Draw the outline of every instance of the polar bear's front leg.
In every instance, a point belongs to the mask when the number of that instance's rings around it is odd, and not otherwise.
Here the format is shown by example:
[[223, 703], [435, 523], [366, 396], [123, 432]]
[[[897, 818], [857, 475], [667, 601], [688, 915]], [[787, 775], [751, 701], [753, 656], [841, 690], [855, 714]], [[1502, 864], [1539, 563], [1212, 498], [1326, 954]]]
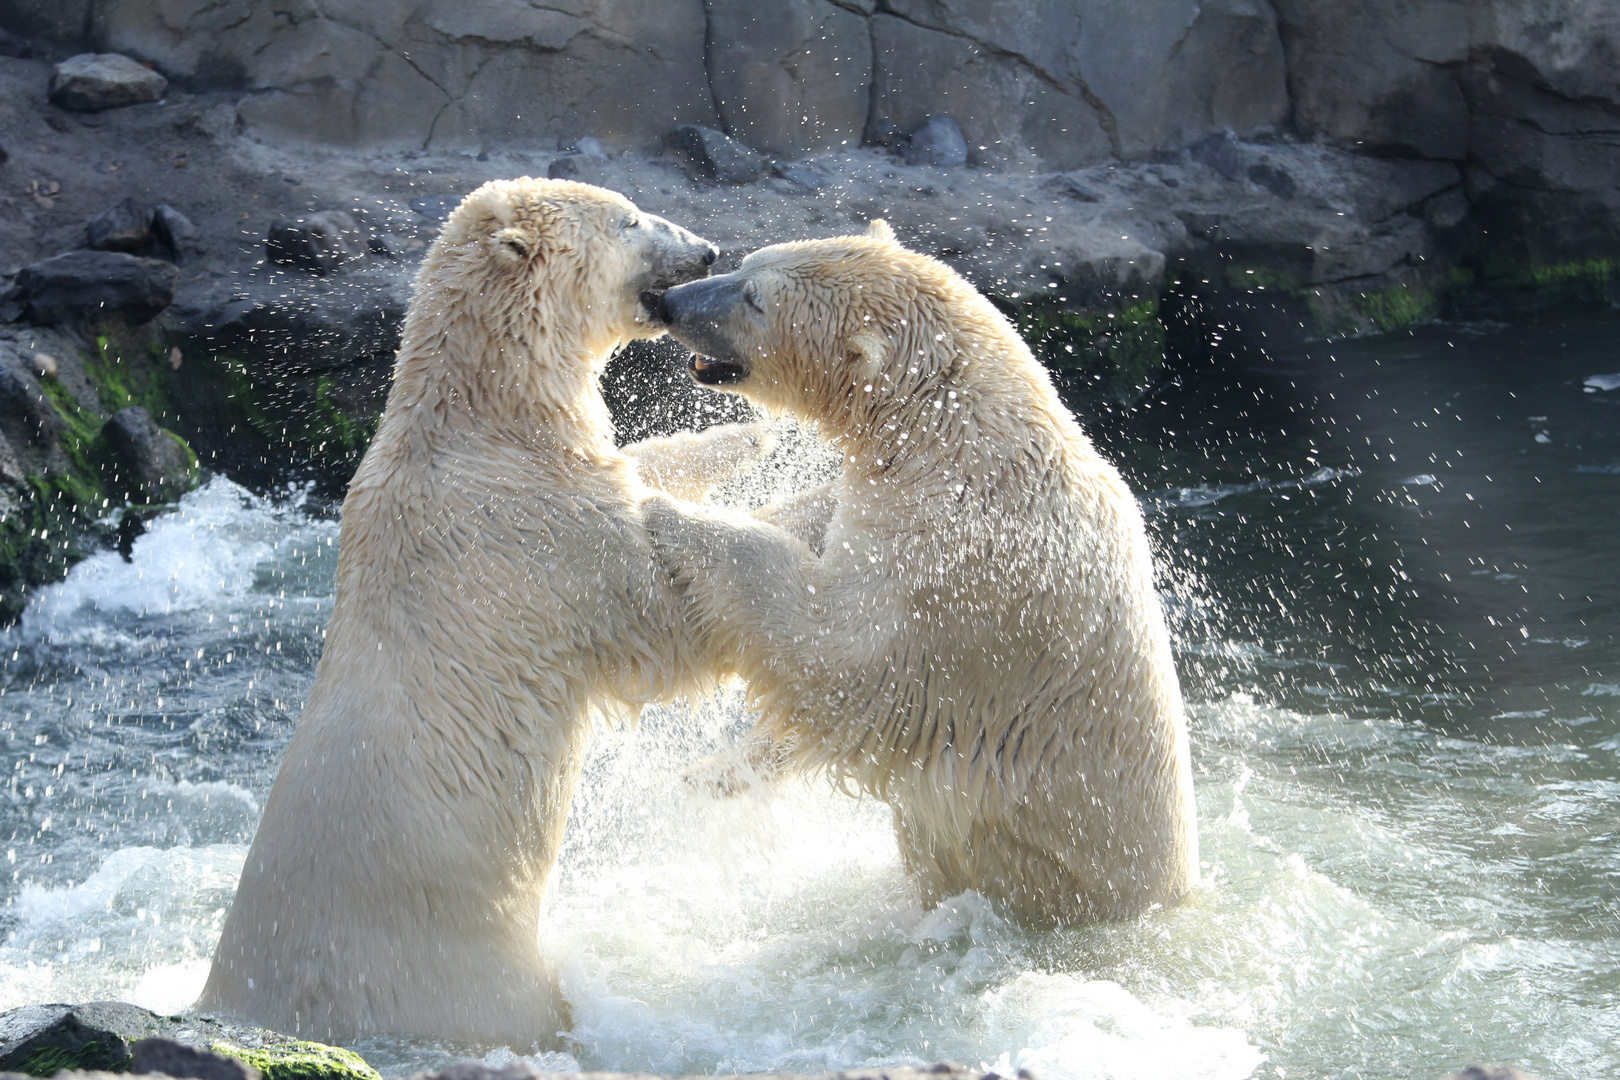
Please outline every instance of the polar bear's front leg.
[[797, 493], [762, 507], [752, 512], [755, 518], [780, 528], [806, 543], [818, 557], [824, 553], [826, 531], [838, 506], [833, 483], [829, 482], [818, 487]]
[[698, 432], [681, 432], [669, 436], [647, 439], [624, 447], [622, 452], [636, 460], [642, 482], [684, 499], [699, 500], [718, 484], [751, 469], [769, 453], [774, 441], [767, 422], [721, 425]]
[[804, 543], [779, 528], [741, 513], [689, 505], [654, 496], [641, 501], [644, 517], [660, 562], [675, 580], [699, 621], [728, 650], [770, 660], [815, 636], [812, 574], [818, 558]]

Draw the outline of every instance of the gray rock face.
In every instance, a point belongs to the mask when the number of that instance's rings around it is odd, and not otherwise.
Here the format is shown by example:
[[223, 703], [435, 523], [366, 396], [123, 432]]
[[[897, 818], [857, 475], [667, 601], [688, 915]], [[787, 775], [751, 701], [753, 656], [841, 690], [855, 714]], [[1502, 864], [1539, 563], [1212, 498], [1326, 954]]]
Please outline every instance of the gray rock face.
[[65, 421], [45, 395], [38, 381], [31, 373], [18, 370], [9, 365], [0, 364], [0, 428], [4, 428], [13, 438], [39, 445], [47, 445], [60, 436], [66, 429]]
[[714, 129], [693, 125], [683, 125], [669, 132], [664, 141], [667, 148], [680, 159], [689, 174], [695, 178], [733, 184], [749, 183], [764, 176], [769, 168], [768, 160], [738, 141]]
[[119, 464], [117, 479], [130, 493], [142, 493], [151, 501], [166, 501], [177, 498], [192, 486], [194, 477], [189, 457], [176, 438], [157, 424], [146, 409], [140, 406], [130, 406], [113, 415], [104, 425], [103, 433]]
[[0, 316], [12, 312], [38, 324], [52, 324], [76, 317], [117, 314], [134, 325], [150, 321], [173, 302], [179, 270], [167, 262], [115, 252], [74, 251], [23, 267], [7, 297], [0, 298]]
[[116, 1002], [98, 1002], [75, 1006], [57, 1004], [22, 1007], [0, 1015], [0, 1071], [39, 1073], [49, 1061], [61, 1068], [126, 1072], [131, 1060], [131, 1043], [160, 1030], [156, 1018], [146, 1010]]
[[132, 198], [127, 198], [110, 209], [94, 216], [86, 223], [86, 246], [94, 250], [133, 252], [140, 250], [149, 240], [152, 232], [153, 212], [142, 207]]
[[180, 211], [167, 204], [158, 204], [152, 212], [151, 233], [168, 252], [177, 263], [184, 257], [186, 249], [196, 241], [200, 234], [194, 223]]
[[966, 142], [956, 121], [949, 117], [933, 117], [911, 134], [902, 154], [903, 160], [910, 165], [930, 165], [944, 167], [955, 167], [965, 165], [969, 156]]
[[266, 253], [271, 262], [306, 270], [323, 275], [332, 273], [344, 265], [364, 257], [368, 250], [365, 232], [350, 214], [340, 211], [325, 211], [297, 219], [278, 219], [270, 225], [266, 241]]
[[54, 66], [49, 99], [61, 108], [87, 112], [159, 100], [167, 88], [167, 78], [116, 52], [75, 56]]
[[765, 5], [752, 0], [707, 0], [708, 29], [707, 66], [720, 118], [730, 133], [750, 145], [788, 157], [843, 144], [858, 145], [867, 119], [872, 71], [872, 42], [865, 18], [827, 0], [781, 0]]

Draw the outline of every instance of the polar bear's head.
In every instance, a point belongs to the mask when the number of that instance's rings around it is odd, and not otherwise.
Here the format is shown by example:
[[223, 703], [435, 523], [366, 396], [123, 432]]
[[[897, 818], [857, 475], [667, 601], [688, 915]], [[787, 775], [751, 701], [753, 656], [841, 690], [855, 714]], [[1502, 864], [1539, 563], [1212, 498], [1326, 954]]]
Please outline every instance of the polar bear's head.
[[659, 313], [674, 337], [692, 349], [691, 373], [699, 384], [743, 394], [772, 410], [785, 410], [838, 425], [871, 416], [871, 406], [920, 394], [960, 373], [965, 352], [988, 333], [1005, 334], [1005, 320], [955, 272], [936, 260], [900, 246], [885, 223], [877, 219], [863, 235], [774, 245], [754, 252], [734, 272], [668, 290]]
[[448, 219], [424, 261], [418, 281], [448, 287], [476, 300], [479, 310], [517, 329], [531, 325], [542, 335], [579, 334], [581, 345], [595, 350], [630, 338], [659, 336], [664, 330], [654, 313], [664, 289], [706, 276], [718, 253], [714, 245], [659, 217], [643, 212], [620, 194], [580, 182], [526, 178], [487, 182], [467, 196]]

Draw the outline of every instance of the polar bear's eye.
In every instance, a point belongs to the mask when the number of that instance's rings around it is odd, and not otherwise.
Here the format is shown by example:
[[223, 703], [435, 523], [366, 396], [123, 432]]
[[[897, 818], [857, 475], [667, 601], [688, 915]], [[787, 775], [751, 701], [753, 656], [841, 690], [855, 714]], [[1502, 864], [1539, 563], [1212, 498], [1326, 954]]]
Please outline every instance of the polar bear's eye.
[[757, 286], [750, 282], [744, 286], [743, 295], [746, 303], [755, 310], [763, 314], [764, 306]]
[[621, 228], [627, 230], [637, 228], [641, 223], [639, 217], [635, 216], [631, 216], [623, 220]]

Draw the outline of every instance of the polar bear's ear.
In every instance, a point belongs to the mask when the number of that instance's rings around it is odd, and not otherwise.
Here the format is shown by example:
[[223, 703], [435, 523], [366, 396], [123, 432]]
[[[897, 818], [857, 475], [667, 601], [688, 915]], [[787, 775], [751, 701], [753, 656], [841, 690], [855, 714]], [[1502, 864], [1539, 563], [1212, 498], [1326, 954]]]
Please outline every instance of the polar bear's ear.
[[845, 344], [856, 381], [875, 380], [882, 372], [889, 350], [888, 343], [871, 329], [862, 329], [851, 336]]
[[875, 218], [870, 221], [865, 234], [867, 238], [883, 241], [894, 242], [895, 236], [891, 228], [883, 218]]
[[521, 228], [509, 227], [500, 230], [495, 233], [494, 238], [498, 250], [515, 256], [522, 260], [527, 260], [531, 251], [531, 239]]

